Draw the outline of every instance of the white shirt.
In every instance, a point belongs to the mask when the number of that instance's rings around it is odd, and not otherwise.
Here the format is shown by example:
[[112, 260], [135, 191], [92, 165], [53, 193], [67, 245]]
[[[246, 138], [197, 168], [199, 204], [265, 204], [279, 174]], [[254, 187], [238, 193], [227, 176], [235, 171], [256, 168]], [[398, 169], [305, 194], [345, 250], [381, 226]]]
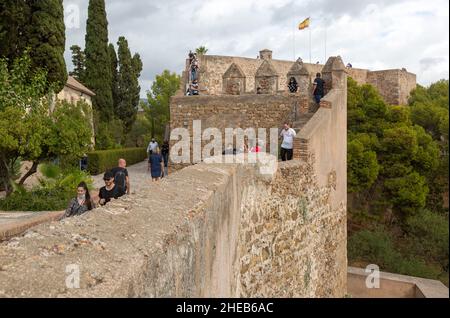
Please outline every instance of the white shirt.
[[281, 146], [282, 148], [287, 149], [293, 149], [293, 140], [296, 135], [296, 133], [294, 129], [290, 128], [288, 130], [284, 129], [282, 131], [279, 135], [283, 137], [283, 142]]
[[155, 147], [158, 147], [158, 143], [156, 142], [150, 142], [147, 149], [147, 152], [151, 151], [149, 150], [153, 151], [157, 148]]

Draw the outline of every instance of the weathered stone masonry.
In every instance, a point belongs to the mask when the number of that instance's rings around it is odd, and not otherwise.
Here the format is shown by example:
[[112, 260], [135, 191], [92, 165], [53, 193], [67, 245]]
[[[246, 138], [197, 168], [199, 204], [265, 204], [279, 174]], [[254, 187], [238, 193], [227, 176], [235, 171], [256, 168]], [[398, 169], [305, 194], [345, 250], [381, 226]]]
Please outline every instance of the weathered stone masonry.
[[[147, 189], [123, 198], [81, 216], [37, 226], [22, 236], [0, 244], [0, 296], [7, 297], [283, 297], [343, 297], [346, 292], [347, 263], [346, 244], [346, 76], [341, 59], [333, 58], [328, 65], [328, 93], [319, 109], [299, 133], [297, 140], [304, 146], [298, 159], [287, 163], [281, 163], [273, 175], [261, 175], [258, 165], [226, 164], [221, 165], [203, 163], [186, 168], [157, 184], [149, 182]], [[80, 265], [80, 289], [70, 289], [66, 287], [67, 265]], [[284, 97], [262, 96], [282, 105]]]

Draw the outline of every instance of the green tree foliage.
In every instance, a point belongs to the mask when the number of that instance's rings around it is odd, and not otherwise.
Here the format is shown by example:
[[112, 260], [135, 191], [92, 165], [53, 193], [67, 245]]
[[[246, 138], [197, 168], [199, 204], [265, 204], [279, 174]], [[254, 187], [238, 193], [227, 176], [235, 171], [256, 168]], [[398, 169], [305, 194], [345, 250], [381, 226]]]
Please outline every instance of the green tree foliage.
[[119, 67], [118, 80], [118, 101], [116, 111], [116, 115], [123, 123], [125, 132], [129, 132], [134, 121], [135, 121], [139, 103], [140, 86], [138, 81], [142, 68], [142, 63], [138, 54], [132, 57], [128, 46], [128, 42], [124, 37], [120, 37], [118, 41], [118, 63]]
[[39, 163], [59, 157], [65, 160], [71, 160], [79, 157], [88, 149], [91, 139], [91, 127], [86, 115], [89, 106], [75, 105], [64, 103], [57, 103], [53, 101], [54, 96], [42, 97], [48, 86], [46, 72], [38, 70], [33, 72], [30, 56], [26, 56], [16, 59], [9, 71], [6, 59], [0, 59], [0, 136], [0, 180], [9, 195], [12, 190], [11, 181], [14, 169], [14, 165], [19, 159], [32, 161], [33, 165], [29, 172], [20, 180], [21, 185], [31, 175], [35, 172]]
[[147, 117], [143, 116], [138, 116], [136, 120], [133, 124], [131, 131], [128, 133], [125, 146], [128, 147], [147, 147], [147, 146], [151, 139], [151, 125]]
[[151, 125], [151, 133], [152, 137], [158, 137], [161, 141], [164, 135], [165, 127], [170, 121], [170, 110], [169, 106], [170, 102], [170, 97], [174, 95], [179, 88], [180, 84], [180, 76], [165, 69], [162, 74], [156, 76], [155, 80], [150, 91], [147, 92], [148, 104], [141, 104]]
[[196, 47], [196, 51], [197, 55], [205, 55], [208, 51], [208, 50], [205, 46], [201, 46], [197, 48]]
[[113, 104], [114, 112], [116, 113], [117, 111], [119, 94], [118, 89], [118, 61], [116, 52], [113, 44], [111, 42], [108, 47], [108, 50], [110, 61], [111, 72], [112, 76], [111, 87], [113, 99]]
[[53, 0], [31, 1], [5, 0], [0, 3], [0, 57], [8, 58], [10, 68], [15, 59], [22, 56], [28, 47], [33, 69], [41, 68], [47, 70], [47, 90], [51, 88], [56, 91], [60, 91], [64, 86], [67, 80], [67, 72], [64, 58], [65, 42], [65, 30], [63, 4], [63, 0]]
[[440, 279], [448, 284], [448, 245], [443, 242], [448, 242], [448, 214], [443, 213], [442, 195], [448, 186], [448, 81], [440, 81], [427, 88], [419, 86], [412, 92], [408, 107], [387, 105], [375, 89], [369, 85], [359, 85], [350, 78], [348, 84], [348, 188], [353, 199], [349, 208], [349, 229], [364, 228], [357, 232], [349, 231], [348, 249], [350, 262], [359, 261], [378, 264], [383, 269], [388, 271], [427, 278]]
[[86, 68], [85, 73], [84, 83], [88, 87], [93, 90], [96, 95], [92, 98], [94, 108], [99, 114], [101, 120], [107, 122], [113, 118], [113, 99], [111, 87], [112, 78], [111, 67], [108, 50], [108, 23], [106, 15], [105, 4], [105, 0], [89, 0], [88, 15], [85, 42]]
[[84, 52], [79, 45], [71, 45], [70, 49], [72, 53], [72, 62], [74, 66], [74, 69], [69, 74], [74, 77], [79, 81], [82, 82], [84, 81], [85, 69], [86, 58]]
[[31, 48], [30, 53], [34, 68], [42, 68], [46, 70], [48, 83], [53, 85], [53, 89], [58, 92], [62, 90], [67, 80], [67, 71], [64, 58], [65, 44], [65, 32], [64, 15], [63, 0], [42, 0], [38, 1], [28, 1], [30, 4], [31, 16], [30, 23], [26, 26], [27, 46]]
[[30, 21], [30, 7], [28, 1], [19, 0], [2, 0], [0, 3], [0, 57], [8, 58], [11, 63], [18, 57], [22, 55], [27, 45], [27, 39], [25, 35], [25, 27], [27, 27]]
[[376, 152], [366, 150], [363, 143], [357, 139], [352, 139], [348, 145], [348, 187], [350, 192], [357, 192], [370, 187], [377, 179], [379, 170], [379, 166], [377, 161]]
[[[434, 211], [442, 211], [443, 199], [442, 197], [444, 192], [448, 191], [449, 158], [448, 157], [449, 152], [448, 145], [448, 135], [449, 127], [448, 123], [449, 115], [448, 109], [449, 95], [449, 80], [441, 80], [427, 87], [419, 86], [411, 93], [409, 102], [411, 113], [411, 119], [415, 124], [424, 128], [432, 137], [435, 142], [439, 145], [440, 155], [437, 167], [434, 172], [428, 174], [430, 193], [427, 199], [427, 206]], [[437, 150], [433, 149], [420, 155], [426, 156]]]

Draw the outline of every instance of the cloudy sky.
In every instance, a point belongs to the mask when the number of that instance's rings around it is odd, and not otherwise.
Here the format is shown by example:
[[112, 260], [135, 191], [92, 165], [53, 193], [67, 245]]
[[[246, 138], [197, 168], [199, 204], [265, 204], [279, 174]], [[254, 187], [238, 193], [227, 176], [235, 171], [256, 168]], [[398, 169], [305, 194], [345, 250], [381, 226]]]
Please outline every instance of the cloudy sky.
[[[327, 56], [341, 55], [345, 63], [351, 62], [354, 67], [374, 70], [405, 67], [409, 71], [417, 74], [418, 84], [427, 85], [441, 78], [449, 79], [449, 0], [211, 0], [166, 0], [162, 1], [146, 0], [106, 0], [110, 42], [116, 44], [118, 37], [124, 35], [128, 40], [132, 53], [138, 52], [143, 60], [144, 68], [141, 78], [141, 94], [144, 98], [155, 76], [166, 69], [180, 74], [188, 51], [202, 45], [208, 48], [208, 54], [239, 56], [255, 58], [261, 48], [272, 49], [274, 59], [294, 60], [300, 56], [306, 63], [310, 60], [309, 37], [311, 31], [311, 59], [313, 63], [325, 61], [325, 47]], [[69, 69], [73, 69], [69, 47], [74, 44], [84, 47], [88, 0], [64, 0], [66, 23], [66, 59]], [[295, 28], [307, 16], [311, 16], [311, 28], [301, 31]]]

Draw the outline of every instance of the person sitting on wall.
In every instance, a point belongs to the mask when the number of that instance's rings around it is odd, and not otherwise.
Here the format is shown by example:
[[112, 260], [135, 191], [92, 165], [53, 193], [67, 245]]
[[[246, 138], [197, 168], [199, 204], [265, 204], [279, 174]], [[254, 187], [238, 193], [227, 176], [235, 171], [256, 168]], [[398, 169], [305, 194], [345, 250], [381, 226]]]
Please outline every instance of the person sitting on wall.
[[102, 206], [111, 201], [112, 198], [116, 199], [124, 195], [125, 193], [124, 189], [114, 184], [114, 176], [112, 172], [111, 171], [107, 171], [104, 175], [103, 179], [105, 183], [104, 187], [100, 188], [99, 195], [99, 204], [102, 205]]
[[313, 87], [313, 93], [316, 103], [319, 104], [324, 95], [324, 82], [322, 78], [320, 73], [317, 73], [316, 75], [316, 79], [314, 80]]
[[69, 204], [64, 214], [63, 218], [70, 217], [83, 214], [95, 208], [95, 205], [91, 198], [87, 185], [84, 181], [78, 184], [77, 189], [77, 197], [72, 199]]
[[199, 87], [198, 82], [195, 78], [190, 86], [190, 91], [189, 95], [191, 96], [195, 95], [199, 95]]
[[293, 77], [291, 77], [289, 82], [288, 85], [289, 91], [292, 93], [296, 93], [298, 89], [298, 85], [296, 79]]

